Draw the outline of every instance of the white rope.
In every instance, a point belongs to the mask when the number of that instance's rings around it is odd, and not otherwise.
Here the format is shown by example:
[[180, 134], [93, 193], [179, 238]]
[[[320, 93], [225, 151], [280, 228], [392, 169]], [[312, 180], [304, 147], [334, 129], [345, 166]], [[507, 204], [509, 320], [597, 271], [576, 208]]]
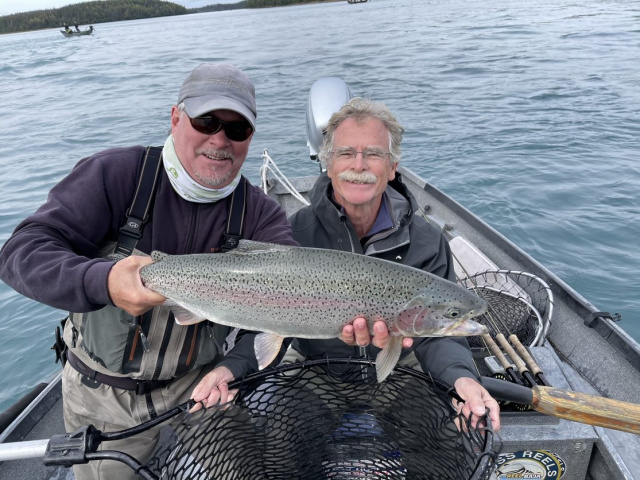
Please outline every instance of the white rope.
[[267, 150], [265, 149], [262, 154], [263, 164], [260, 169], [261, 187], [265, 193], [268, 193], [268, 184], [267, 179], [269, 173], [295, 198], [306, 205], [311, 205], [295, 188], [277, 166], [273, 160], [269, 155]]

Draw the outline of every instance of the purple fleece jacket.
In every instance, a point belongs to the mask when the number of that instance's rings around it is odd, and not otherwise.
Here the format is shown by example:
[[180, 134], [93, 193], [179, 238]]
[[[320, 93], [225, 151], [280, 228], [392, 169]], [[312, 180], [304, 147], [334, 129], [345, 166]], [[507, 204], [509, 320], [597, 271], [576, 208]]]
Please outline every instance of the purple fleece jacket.
[[[103, 258], [97, 258], [100, 245], [106, 241], [116, 241], [120, 229], [126, 218], [125, 214], [131, 203], [137, 183], [139, 160], [143, 146], [124, 148], [112, 148], [81, 160], [68, 175], [50, 191], [47, 201], [32, 215], [20, 223], [0, 252], [0, 279], [23, 295], [56, 308], [76, 312], [93, 311], [111, 303], [107, 288], [107, 276], [114, 262]], [[151, 215], [137, 248], [146, 253], [156, 250], [169, 254], [182, 254], [216, 252], [221, 245], [228, 214], [230, 197], [212, 204], [203, 204], [186, 201], [175, 193], [163, 169]], [[247, 205], [242, 238], [258, 241], [291, 245], [296, 245], [284, 210], [258, 188], [247, 184]]]

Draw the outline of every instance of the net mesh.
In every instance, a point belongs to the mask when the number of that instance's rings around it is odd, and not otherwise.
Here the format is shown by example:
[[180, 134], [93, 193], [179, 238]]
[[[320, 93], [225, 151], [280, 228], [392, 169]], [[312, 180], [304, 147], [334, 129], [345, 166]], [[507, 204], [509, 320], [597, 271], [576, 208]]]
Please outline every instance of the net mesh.
[[[537, 346], [542, 343], [549, 327], [553, 306], [553, 298], [551, 290], [543, 280], [527, 272], [518, 272], [503, 270], [490, 270], [460, 279], [459, 284], [473, 291], [486, 300], [489, 305], [487, 313], [473, 320], [488, 326], [491, 337], [501, 333], [505, 335], [516, 334], [523, 345], [528, 346]], [[482, 340], [478, 337], [468, 337], [470, 347], [484, 347]]]
[[325, 359], [322, 363], [304, 363], [275, 368], [243, 380], [234, 403], [202, 410], [194, 414], [185, 413], [174, 419], [172, 438], [157, 454], [151, 466], [162, 479], [349, 479], [356, 478], [379, 479], [489, 479], [499, 447], [486, 417], [475, 429], [452, 409], [450, 396], [423, 374], [400, 366], [385, 382], [377, 383], [374, 365], [362, 362], [336, 365]]

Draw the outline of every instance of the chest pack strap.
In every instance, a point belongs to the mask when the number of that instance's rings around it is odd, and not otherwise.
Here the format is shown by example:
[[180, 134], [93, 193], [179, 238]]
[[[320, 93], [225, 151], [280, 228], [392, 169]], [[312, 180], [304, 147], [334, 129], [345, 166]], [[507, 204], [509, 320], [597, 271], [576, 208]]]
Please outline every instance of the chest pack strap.
[[162, 155], [162, 147], [147, 147], [144, 151], [141, 158], [142, 162], [138, 183], [131, 206], [126, 214], [127, 218], [125, 224], [120, 228], [120, 232], [117, 244], [114, 253], [117, 255], [127, 257], [131, 255], [139, 240], [142, 236], [142, 232], [144, 225], [149, 219], [149, 214], [153, 201], [155, 191], [159, 178], [162, 165], [161, 159]]
[[246, 209], [246, 178], [243, 176], [232, 194], [230, 207], [226, 229], [223, 238], [222, 251], [227, 252], [237, 247], [242, 236], [243, 226]]

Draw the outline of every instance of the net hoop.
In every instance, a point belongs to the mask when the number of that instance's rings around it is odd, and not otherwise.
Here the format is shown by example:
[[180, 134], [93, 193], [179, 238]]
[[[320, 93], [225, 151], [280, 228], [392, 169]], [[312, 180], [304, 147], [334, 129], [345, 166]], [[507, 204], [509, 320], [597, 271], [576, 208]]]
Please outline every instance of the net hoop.
[[[492, 429], [488, 414], [482, 419], [483, 425], [472, 428], [469, 421], [458, 415], [451, 404], [451, 397], [457, 395], [421, 372], [398, 365], [389, 379], [381, 383], [375, 381], [375, 364], [367, 360], [342, 358], [334, 359], [322, 358], [269, 368], [229, 384], [229, 388], [239, 390], [234, 402], [179, 416], [171, 447], [157, 454], [155, 467], [161, 478], [172, 479], [300, 478], [309, 479], [376, 478], [489, 479], [502, 443]], [[248, 466], [237, 460], [253, 455], [262, 459]]]
[[[528, 272], [505, 270], [488, 270], [459, 279], [460, 284], [486, 300], [489, 305], [489, 312], [473, 320], [484, 324], [488, 327], [492, 336], [501, 333], [507, 336], [515, 332], [524, 346], [542, 346], [548, 333], [553, 313], [553, 294], [547, 283], [542, 279]], [[472, 347], [485, 347], [480, 340], [470, 336], [469, 342]], [[489, 318], [497, 316], [501, 318]]]

